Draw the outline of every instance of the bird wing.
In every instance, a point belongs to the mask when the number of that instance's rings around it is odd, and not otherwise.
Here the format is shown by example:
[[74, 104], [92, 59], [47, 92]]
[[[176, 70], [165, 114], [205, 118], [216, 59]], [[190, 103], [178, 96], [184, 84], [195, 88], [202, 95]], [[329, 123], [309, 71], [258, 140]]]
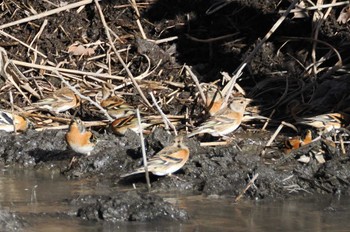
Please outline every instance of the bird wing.
[[161, 162], [165, 165], [173, 163], [178, 163], [182, 161], [183, 159], [182, 154], [182, 150], [184, 149], [179, 149], [178, 147], [172, 146], [168, 146], [170, 147], [166, 147], [159, 152], [153, 157], [149, 159], [149, 164], [151, 165], [153, 162], [158, 164]]
[[7, 124], [12, 125], [13, 123], [13, 119], [9, 114], [5, 112], [1, 112], [0, 115], [0, 123], [5, 124]]

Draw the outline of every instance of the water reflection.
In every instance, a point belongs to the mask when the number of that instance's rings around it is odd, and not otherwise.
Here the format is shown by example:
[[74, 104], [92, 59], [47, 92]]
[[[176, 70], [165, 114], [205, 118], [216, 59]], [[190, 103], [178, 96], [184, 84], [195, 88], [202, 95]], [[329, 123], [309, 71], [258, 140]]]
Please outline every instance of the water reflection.
[[333, 199], [329, 197], [320, 198], [310, 195], [309, 199], [295, 200], [256, 201], [258, 202], [243, 201], [238, 204], [233, 204], [233, 198], [219, 199], [214, 199], [201, 196], [165, 195], [166, 200], [188, 211], [190, 216], [190, 221], [185, 223], [176, 222], [130, 223], [122, 223], [88, 222], [66, 216], [58, 213], [72, 211], [65, 202], [65, 199], [70, 199], [87, 194], [107, 194], [112, 191], [110, 186], [94, 181], [68, 180], [58, 174], [41, 171], [8, 169], [3, 169], [0, 178], [0, 203], [2, 208], [18, 214], [28, 220], [28, 228], [24, 231], [50, 231], [54, 232], [62, 231], [66, 232], [75, 231], [99, 231], [103, 232], [110, 231], [207, 231], [292, 231], [347, 231], [346, 225], [350, 214], [348, 208], [350, 201], [344, 197], [340, 199]]

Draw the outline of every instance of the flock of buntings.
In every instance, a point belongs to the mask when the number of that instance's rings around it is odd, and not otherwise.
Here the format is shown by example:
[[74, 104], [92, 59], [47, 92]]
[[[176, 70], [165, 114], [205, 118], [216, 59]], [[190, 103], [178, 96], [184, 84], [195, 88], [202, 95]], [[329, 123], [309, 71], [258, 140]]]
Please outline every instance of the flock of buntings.
[[[232, 98], [227, 107], [223, 106], [224, 99], [218, 88], [211, 88], [206, 91], [207, 102], [204, 105], [210, 117], [193, 131], [185, 136], [189, 137], [205, 133], [210, 134], [215, 137], [225, 137], [236, 130], [245, 119], [245, 113], [247, 105], [253, 100], [241, 96]], [[190, 150], [183, 142], [184, 135], [176, 137], [173, 144], [164, 148], [148, 160], [148, 170], [155, 175], [162, 176], [171, 174], [182, 168], [189, 158]], [[128, 129], [138, 132], [139, 129], [138, 120], [135, 114], [135, 109], [120, 97], [114, 95], [100, 101], [100, 105], [107, 111], [109, 115], [115, 119], [110, 125], [114, 133], [120, 135], [124, 135]], [[97, 139], [91, 131], [87, 129], [79, 118], [74, 117], [71, 122], [65, 137], [67, 143], [72, 150], [78, 153], [86, 155], [90, 155], [97, 143]], [[52, 95], [33, 104], [37, 109], [46, 110], [54, 114], [58, 114], [77, 107], [80, 103], [80, 99], [69, 87], [64, 87], [52, 93]], [[297, 122], [316, 128], [322, 132], [326, 132], [344, 127], [344, 115], [339, 113], [330, 113], [302, 119]], [[0, 129], [9, 132], [23, 132], [27, 130], [30, 124], [29, 120], [22, 115], [13, 113], [8, 111], [0, 111]], [[135, 174], [145, 172], [144, 166], [132, 172], [120, 177], [124, 177]], [[306, 138], [300, 142], [308, 143], [312, 141], [311, 134], [308, 132]], [[142, 124], [142, 127], [147, 127], [153, 124]], [[265, 117], [255, 117], [260, 119]]]

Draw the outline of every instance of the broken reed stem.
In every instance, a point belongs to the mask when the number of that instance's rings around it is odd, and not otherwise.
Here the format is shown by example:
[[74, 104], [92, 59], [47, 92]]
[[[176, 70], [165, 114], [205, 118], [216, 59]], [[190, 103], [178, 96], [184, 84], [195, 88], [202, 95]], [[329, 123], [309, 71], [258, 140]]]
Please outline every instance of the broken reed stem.
[[344, 141], [342, 135], [339, 135], [339, 140], [342, 153], [342, 155], [346, 155], [346, 150], [344, 145]]
[[202, 88], [201, 87], [197, 77], [196, 76], [189, 67], [190, 66], [184, 65], [185, 68], [189, 73], [191, 77], [195, 83], [199, 91], [201, 97], [205, 105], [207, 101], [206, 102], [206, 97], [204, 93]]
[[158, 44], [170, 42], [178, 39], [178, 36], [174, 36], [170, 37], [157, 40], [153, 40], [149, 39], [147, 40], [155, 43]]
[[93, 0], [84, 0], [82, 1], [81, 1], [64, 6], [51, 10], [40, 13], [36, 15], [31, 16], [12, 22], [6, 24], [0, 25], [0, 30], [16, 25], [17, 25], [28, 22], [38, 19], [58, 13], [62, 11], [63, 11], [75, 8], [92, 3]]
[[[234, 87], [236, 88], [238, 92], [239, 92], [243, 95], [245, 96], [246, 94], [245, 90], [237, 83], [235, 83]], [[223, 82], [226, 78], [226, 80], [230, 80], [232, 79], [227, 72], [221, 72], [221, 73], [223, 77], [222, 81], [223, 79]], [[226, 93], [222, 91], [223, 94], [226, 95]]]
[[261, 156], [264, 156], [266, 151], [265, 149], [267, 149], [265, 148], [271, 145], [271, 144], [277, 136], [281, 130], [284, 126], [284, 124], [282, 121], [281, 123], [278, 128], [277, 128], [275, 132], [265, 146], [261, 153]]
[[38, 54], [44, 58], [47, 58], [47, 56], [42, 53], [36, 49], [35, 49], [29, 45], [13, 36], [1, 30], [0, 29], [0, 34], [2, 34], [2, 35], [18, 42], [29, 49], [30, 50], [31, 50]]
[[[45, 28], [48, 22], [48, 21], [49, 20], [45, 19], [41, 26], [39, 31], [35, 36], [32, 41], [29, 45], [31, 48], [37, 39], [38, 40]], [[27, 55], [28, 57], [30, 56], [29, 51], [28, 49]], [[35, 60], [32, 62], [35, 63]], [[36, 53], [36, 50], [35, 51]]]
[[334, 144], [339, 144], [343, 143], [345, 145], [346, 144], [350, 144], [350, 141], [341, 141], [343, 142], [337, 141], [333, 141]]
[[[326, 4], [319, 5], [313, 6], [303, 8], [299, 8], [293, 9], [289, 12], [292, 13], [303, 12], [315, 10], [320, 10], [324, 8], [334, 7], [337, 6], [348, 5], [350, 2], [350, 1], [343, 1], [341, 2]], [[277, 12], [280, 13], [284, 13], [287, 11], [285, 10], [281, 10]]]
[[136, 21], [136, 22], [138, 26], [143, 39], [147, 39], [147, 37], [143, 29], [140, 19], [140, 14], [138, 9], [137, 4], [135, 0], [131, 0], [130, 2], [132, 7], [133, 7], [136, 13], [137, 18]]
[[13, 98], [12, 91], [9, 91], [9, 97], [11, 105], [12, 122], [14, 129], [14, 134], [16, 134], [16, 126], [14, 112], [14, 107]]
[[163, 120], [165, 125], [165, 129], [168, 130], [170, 126], [171, 130], [172, 128], [176, 137], [178, 135], [177, 131], [175, 127], [163, 112], [159, 105], [158, 105], [156, 100], [152, 92], [149, 92], [149, 96], [150, 95], [155, 106], [161, 116]]
[[251, 180], [249, 182], [246, 187], [241, 193], [240, 195], [235, 198], [234, 202], [238, 202], [243, 196], [246, 192], [254, 183], [257, 178], [258, 178], [259, 174], [257, 174], [259, 173], [255, 174]]
[[229, 144], [229, 142], [225, 141], [217, 141], [215, 142], [201, 142], [200, 145], [201, 147], [216, 146], [225, 146]]
[[66, 81], [62, 75], [56, 70], [55, 73], [68, 88], [70, 89], [78, 96], [82, 99], [86, 100], [96, 107], [106, 116], [109, 121], [113, 121], [113, 119], [104, 108], [101, 107], [98, 103], [94, 101], [90, 98], [83, 95]]
[[15, 87], [28, 103], [30, 105], [31, 105], [31, 101], [30, 100], [24, 93], [17, 83], [14, 79], [15, 76], [13, 75], [15, 72], [15, 75], [22, 75], [24, 74], [20, 73], [16, 66], [13, 64], [12, 60], [9, 60], [7, 54], [7, 53], [4, 48], [0, 47], [0, 76], [2, 76], [10, 82]]
[[275, 109], [273, 109], [271, 113], [265, 123], [262, 128], [262, 130], [265, 130], [269, 123], [272, 117], [275, 113]]
[[20, 66], [38, 69], [41, 69], [49, 71], [58, 71], [63, 73], [67, 73], [79, 75], [93, 76], [97, 77], [113, 79], [117, 80], [121, 80], [121, 81], [125, 80], [125, 77], [120, 76], [116, 76], [107, 74], [102, 74], [98, 73], [81, 71], [77, 70], [61, 68], [51, 66], [41, 65], [25, 62], [16, 60], [12, 60], [13, 64]]
[[143, 135], [143, 130], [142, 126], [140, 112], [138, 107], [136, 110], [137, 119], [138, 119], [139, 132], [141, 144], [142, 151], [143, 161], [145, 172], [145, 176], [147, 184], [147, 188], [149, 192], [151, 190], [151, 186], [150, 181], [148, 167], [146, 153], [145, 145]]
[[137, 83], [130, 70], [123, 60], [119, 53], [115, 47], [113, 41], [109, 32], [110, 28], [108, 26], [106, 22], [101, 8], [98, 2], [98, 0], [94, 0], [94, 1], [99, 12], [100, 17], [103, 25], [104, 25], [106, 35], [107, 35], [109, 42], [112, 48], [118, 59], [127, 73], [133, 84], [136, 89], [140, 95], [144, 102], [147, 106], [148, 107], [153, 110], [152, 106], [143, 93], [141, 89]]

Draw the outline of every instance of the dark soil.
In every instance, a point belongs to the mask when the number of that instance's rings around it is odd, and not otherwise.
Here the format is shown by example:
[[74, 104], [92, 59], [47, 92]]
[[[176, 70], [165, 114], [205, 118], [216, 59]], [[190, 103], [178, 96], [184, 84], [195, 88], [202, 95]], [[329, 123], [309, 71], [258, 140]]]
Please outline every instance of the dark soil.
[[[293, 19], [290, 15], [255, 56], [238, 82], [261, 110], [261, 114], [268, 116], [276, 110], [268, 131], [260, 131], [261, 123], [248, 123], [234, 133], [233, 143], [225, 146], [201, 147], [199, 141], [206, 138], [192, 138], [185, 141], [190, 149], [190, 159], [182, 169], [175, 174], [179, 178], [151, 176], [152, 192], [147, 194], [134, 191], [110, 196], [84, 196], [82, 201], [71, 203], [80, 207], [76, 215], [89, 220], [138, 220], [143, 221], [161, 218], [184, 220], [188, 218], [186, 213], [164, 201], [155, 194], [173, 191], [197, 194], [235, 196], [241, 194], [253, 176], [259, 174], [253, 186], [246, 191], [244, 197], [252, 199], [272, 199], [313, 193], [330, 194], [348, 194], [350, 181], [350, 169], [349, 154], [342, 155], [339, 147], [328, 143], [328, 139], [323, 139], [285, 155], [279, 146], [284, 136], [295, 134], [286, 129], [265, 155], [261, 156], [262, 150], [281, 120], [292, 121], [289, 105], [296, 101], [301, 109], [298, 113], [312, 115], [336, 111], [349, 111], [349, 77], [344, 70], [329, 69], [335, 66], [337, 59], [333, 54], [321, 67], [326, 68], [318, 75], [304, 69], [311, 64], [311, 18]], [[186, 85], [171, 103], [162, 107], [166, 114], [181, 115], [190, 108], [190, 117], [195, 124], [203, 119], [202, 108], [195, 99], [196, 90], [191, 79], [180, 73], [184, 63], [192, 66], [201, 82], [209, 82], [221, 79], [221, 71], [232, 73], [255, 46], [257, 41], [265, 35], [280, 16], [278, 10], [284, 10], [290, 5], [289, 1], [227, 1], [227, 5], [216, 12], [208, 13], [219, 1], [148, 1], [141, 9], [141, 21], [148, 38], [156, 40], [178, 35], [178, 40], [157, 45], [141, 40], [133, 9], [129, 6], [121, 7], [129, 1], [102, 1], [101, 5], [108, 24], [122, 39], [115, 44], [119, 48], [130, 46], [129, 56], [122, 58], [133, 60], [129, 68], [136, 75], [144, 72], [148, 66], [147, 59], [140, 54], [147, 54], [154, 66], [162, 59], [160, 66], [161, 74], [154, 72], [146, 79], [162, 85], [169, 80]], [[124, 136], [117, 136], [102, 128], [96, 128], [95, 133], [99, 141], [91, 156], [87, 157], [77, 155], [68, 149], [64, 139], [65, 130], [28, 131], [17, 135], [0, 132], [0, 152], [2, 164], [40, 169], [53, 169], [70, 178], [95, 178], [122, 186], [130, 186], [133, 182], [146, 189], [145, 176], [139, 175], [122, 179], [118, 177], [142, 165], [140, 140], [138, 135], [130, 131]], [[79, 14], [74, 9], [46, 17], [50, 21], [36, 45], [54, 64], [68, 59], [64, 68], [95, 72], [99, 69], [84, 58], [71, 57], [67, 52], [67, 46], [87, 35], [88, 42], [107, 41], [104, 29], [94, 4], [89, 4]], [[333, 45], [344, 58], [349, 53], [348, 44], [343, 41], [350, 37], [347, 24], [339, 25], [336, 20], [341, 8], [333, 10], [328, 18], [321, 25], [319, 39]], [[0, 25], [26, 17], [24, 9], [32, 7], [39, 12], [55, 8], [44, 1], [5, 1], [8, 11], [1, 14]], [[156, 128], [146, 138], [147, 155], [151, 156], [172, 142], [173, 135], [161, 128]], [[5, 29], [7, 33], [24, 41], [31, 41], [38, 31], [43, 19]], [[4, 47], [11, 59], [30, 61], [25, 47], [4, 36], [0, 36], [0, 45]], [[133, 87], [125, 87], [122, 91], [133, 94], [125, 96], [129, 104], [142, 105]], [[120, 63], [112, 57], [112, 73], [121, 76], [127, 76]], [[158, 98], [165, 98], [177, 88], [170, 87], [166, 90], [154, 90]], [[103, 119], [86, 110], [77, 114], [86, 120]], [[0, 93], [2, 99], [8, 99], [8, 88], [5, 81], [0, 78], [3, 89]], [[316, 153], [322, 151], [326, 162], [321, 164], [314, 158]], [[18, 94], [15, 98], [15, 104], [21, 108], [25, 105], [22, 96]], [[330, 47], [319, 45], [318, 56], [326, 55]], [[104, 54], [108, 47], [105, 43], [96, 49], [96, 54]], [[304, 155], [312, 158], [307, 164], [296, 160]], [[57, 87], [61, 81], [53, 77], [46, 80]], [[33, 70], [27, 77], [33, 77], [40, 74]], [[234, 34], [224, 39], [210, 40], [229, 34]], [[78, 161], [71, 163], [72, 156], [78, 156]], [[346, 57], [343, 61], [344, 68], [348, 65]], [[113, 85], [120, 85], [120, 81], [113, 80]], [[9, 108], [3, 100], [2, 107]]]
[[153, 194], [130, 192], [125, 193], [121, 193], [111, 196], [100, 196], [97, 198], [94, 196], [86, 196], [78, 200], [74, 200], [73, 204], [83, 205], [78, 210], [77, 216], [87, 220], [93, 220], [119, 221], [148, 221], [164, 219], [171, 219], [184, 221], [188, 219], [188, 216], [185, 210], [180, 210], [168, 202], [164, 202], [162, 198]]

